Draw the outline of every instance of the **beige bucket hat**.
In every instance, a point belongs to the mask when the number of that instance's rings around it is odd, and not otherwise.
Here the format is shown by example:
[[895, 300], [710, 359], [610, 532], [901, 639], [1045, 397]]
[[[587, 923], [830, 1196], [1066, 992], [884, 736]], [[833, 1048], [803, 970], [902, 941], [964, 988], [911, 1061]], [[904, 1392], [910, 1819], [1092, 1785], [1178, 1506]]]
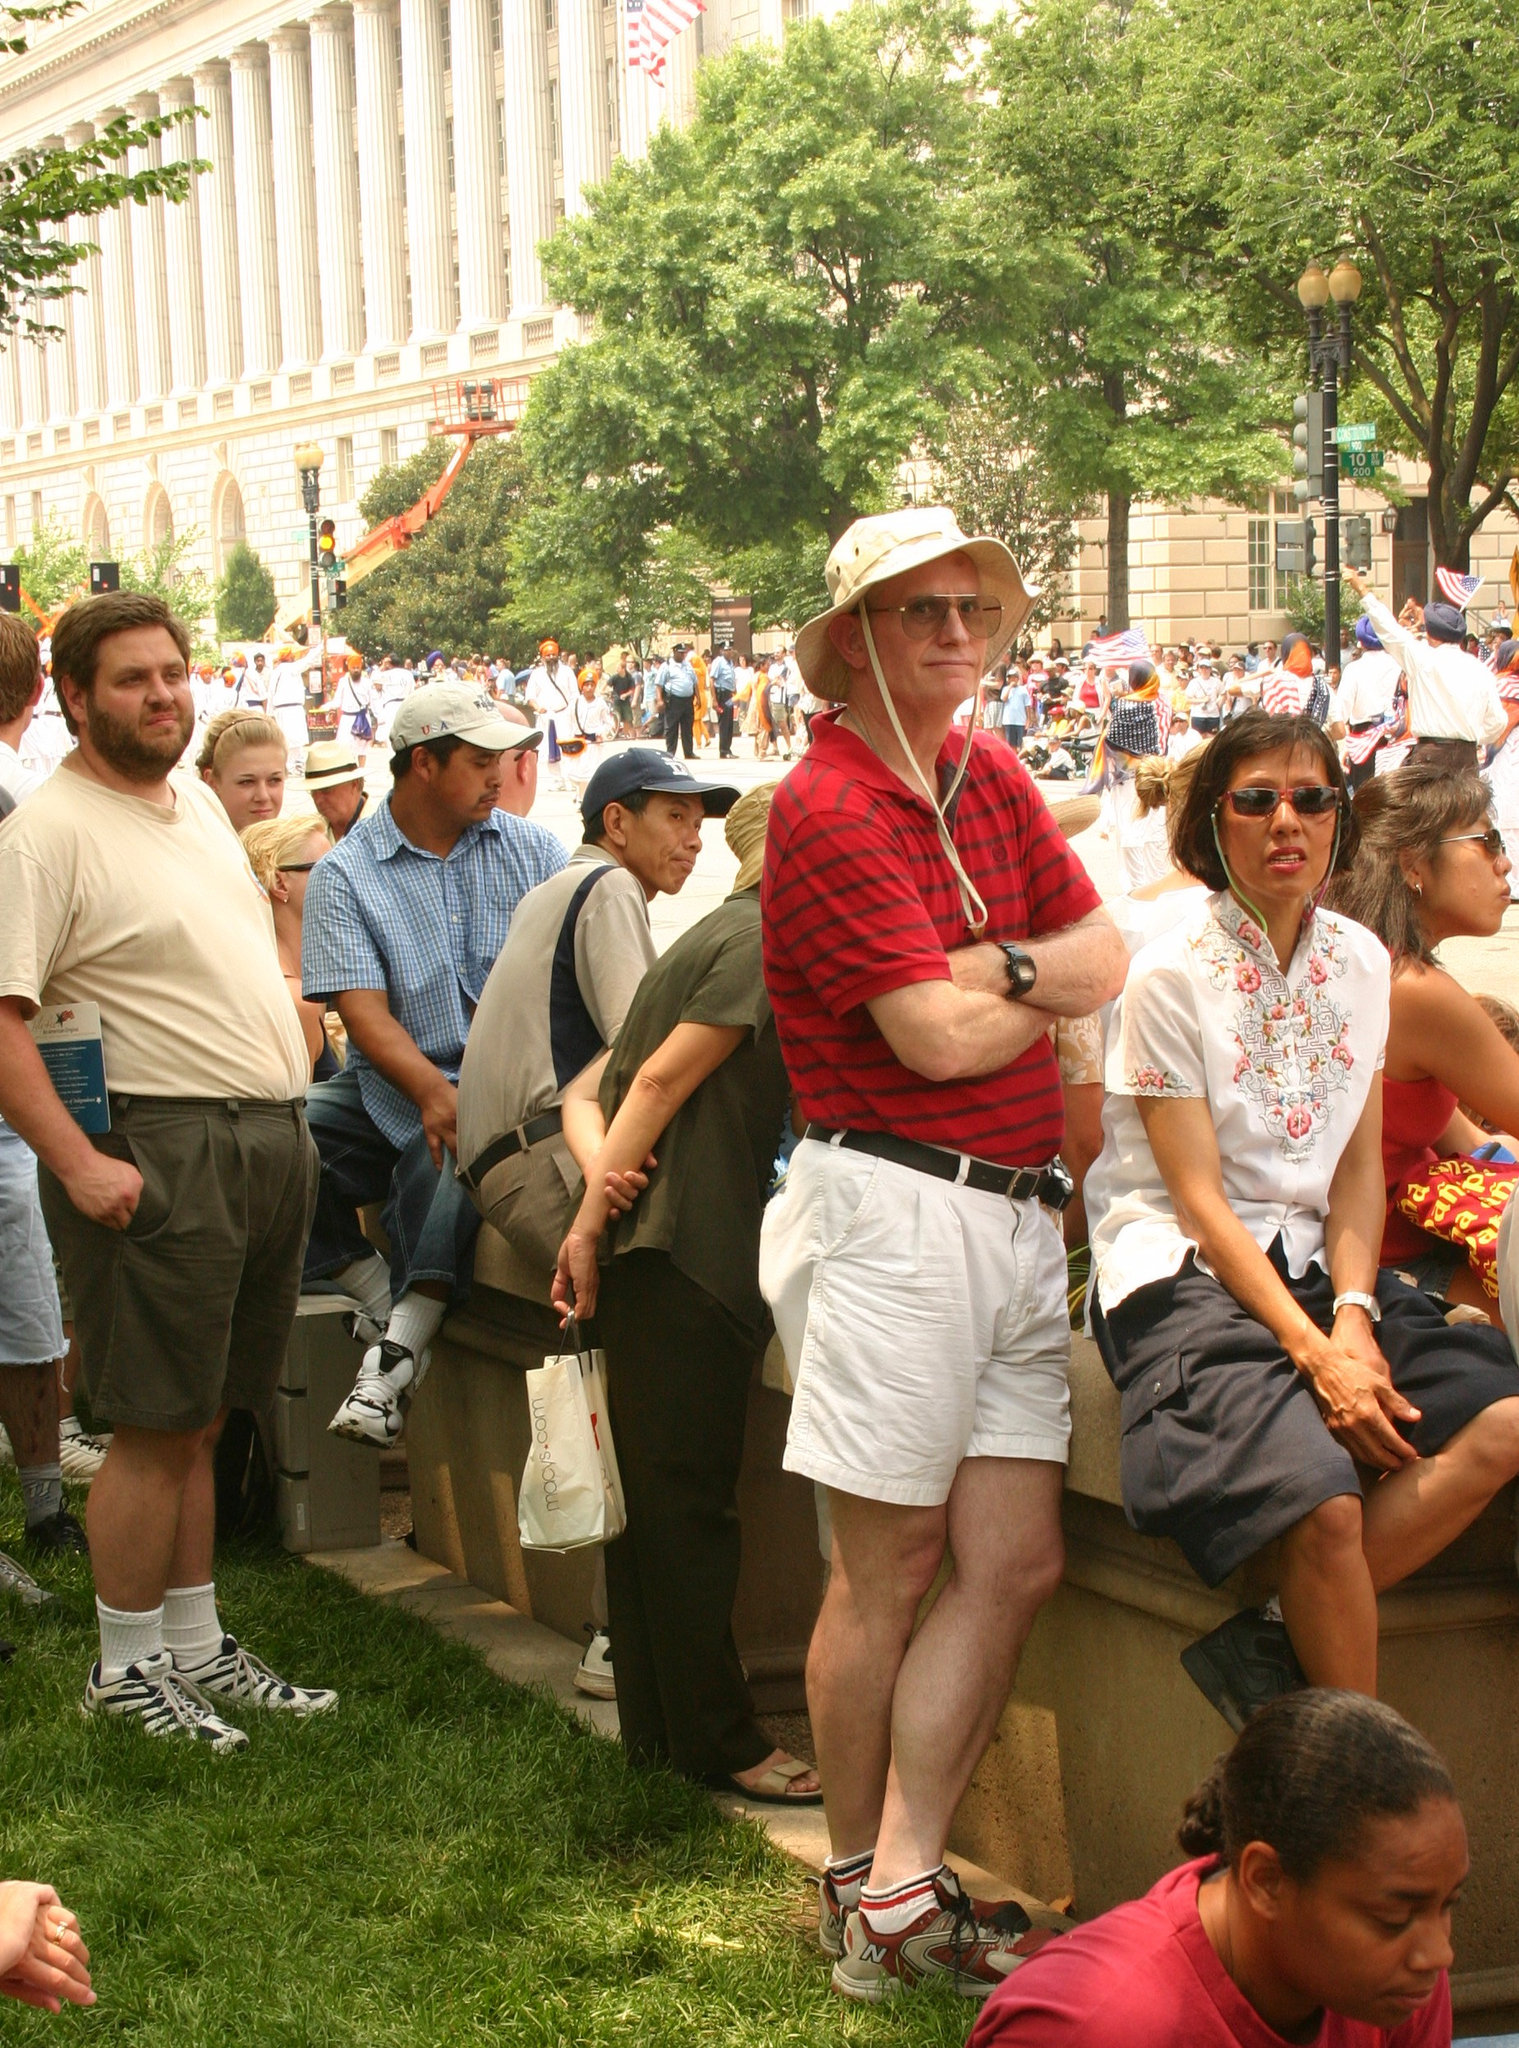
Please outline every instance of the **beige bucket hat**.
[[855, 520], [830, 551], [825, 571], [832, 606], [806, 623], [797, 635], [795, 653], [804, 681], [815, 696], [840, 703], [848, 698], [854, 674], [834, 647], [827, 630], [831, 619], [856, 610], [869, 588], [945, 555], [964, 552], [976, 563], [983, 596], [1000, 598], [1004, 611], [999, 631], [987, 644], [986, 665], [989, 670], [1014, 639], [1040, 592], [1026, 583], [1010, 550], [994, 537], [965, 535], [948, 507], [911, 507]]

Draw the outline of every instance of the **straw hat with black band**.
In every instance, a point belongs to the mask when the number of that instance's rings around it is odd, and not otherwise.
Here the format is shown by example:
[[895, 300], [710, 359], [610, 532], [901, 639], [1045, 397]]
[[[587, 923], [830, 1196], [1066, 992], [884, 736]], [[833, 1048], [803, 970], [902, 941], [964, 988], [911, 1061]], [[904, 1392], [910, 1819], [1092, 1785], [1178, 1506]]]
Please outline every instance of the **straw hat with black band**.
[[[829, 629], [835, 618], [858, 614], [869, 662], [896, 740], [910, 769], [935, 812], [941, 844], [956, 876], [968, 928], [978, 937], [987, 925], [986, 906], [962, 865], [946, 820], [968, 771], [972, 749], [969, 732], [954, 779], [942, 800], [929, 782], [908, 743], [877, 652], [866, 597], [873, 588], [907, 572], [952, 555], [966, 555], [975, 566], [980, 597], [1000, 601], [1003, 614], [997, 630], [984, 644], [983, 675], [1012, 643], [1040, 593], [1026, 582], [1009, 548], [991, 536], [966, 536], [948, 507], [913, 507], [856, 520], [833, 546], [824, 571], [832, 605], [806, 623], [796, 638], [795, 657], [805, 683], [814, 696], [848, 706], [855, 674], [834, 643]], [[860, 735], [879, 753], [867, 731]]]

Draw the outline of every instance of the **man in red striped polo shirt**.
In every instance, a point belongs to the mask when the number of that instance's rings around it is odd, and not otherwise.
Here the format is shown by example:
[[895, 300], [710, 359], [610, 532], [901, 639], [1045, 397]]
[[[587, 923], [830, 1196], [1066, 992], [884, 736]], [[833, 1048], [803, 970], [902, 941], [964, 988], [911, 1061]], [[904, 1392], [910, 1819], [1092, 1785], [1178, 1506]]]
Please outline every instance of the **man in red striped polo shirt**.
[[[830, 610], [804, 627], [795, 650], [808, 689], [844, 708], [814, 718], [812, 746], [773, 800], [762, 898], [766, 984], [806, 1131], [764, 1225], [760, 1276], [796, 1383], [785, 1465], [826, 1485], [832, 1526], [831, 1576], [808, 1660], [808, 1695], [833, 1849], [820, 1888], [820, 1925], [837, 1992], [871, 2002], [938, 1970], [983, 1996], [1038, 1944], [1019, 1908], [970, 1902], [942, 1860], [953, 1812], [998, 1721], [1028, 1629], [1064, 1566], [1059, 1514], [1068, 1436], [1066, 1265], [1056, 1214], [1070, 1185], [1058, 1163], [1063, 1103], [1049, 1031], [1057, 1016], [1087, 1014], [1118, 993], [1126, 964], [1122, 941], [1017, 758], [990, 734], [950, 735], [954, 711], [1014, 637], [1033, 600], [1001, 542], [966, 538], [946, 509], [918, 508], [855, 522], [829, 556]], [[954, 1568], [921, 1629], [913, 1625], [948, 1548]]]

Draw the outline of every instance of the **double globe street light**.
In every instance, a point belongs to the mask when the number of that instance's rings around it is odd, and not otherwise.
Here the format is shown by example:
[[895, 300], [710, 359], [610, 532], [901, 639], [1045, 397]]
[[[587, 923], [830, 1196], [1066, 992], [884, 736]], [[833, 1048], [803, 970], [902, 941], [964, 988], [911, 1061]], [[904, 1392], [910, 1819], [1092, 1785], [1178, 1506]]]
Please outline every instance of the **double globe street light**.
[[[1322, 392], [1325, 628], [1324, 649], [1326, 668], [1340, 663], [1340, 550], [1339, 467], [1337, 402], [1339, 375], [1351, 366], [1351, 309], [1362, 291], [1361, 271], [1347, 258], [1341, 257], [1327, 274], [1317, 261], [1310, 261], [1297, 283], [1297, 292], [1308, 322], [1310, 378], [1320, 376]], [[1338, 317], [1326, 333], [1325, 308], [1333, 302]]]

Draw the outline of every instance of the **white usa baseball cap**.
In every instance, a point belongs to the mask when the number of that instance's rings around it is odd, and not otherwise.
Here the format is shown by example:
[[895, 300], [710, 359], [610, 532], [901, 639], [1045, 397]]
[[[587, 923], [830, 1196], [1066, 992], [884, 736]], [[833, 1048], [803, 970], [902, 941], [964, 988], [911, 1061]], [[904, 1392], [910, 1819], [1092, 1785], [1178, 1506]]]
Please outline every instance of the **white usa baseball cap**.
[[532, 728], [507, 723], [490, 694], [466, 684], [440, 681], [419, 686], [399, 705], [391, 725], [390, 740], [393, 751], [400, 752], [427, 741], [455, 737], [488, 751], [503, 752], [541, 744], [542, 734]]

